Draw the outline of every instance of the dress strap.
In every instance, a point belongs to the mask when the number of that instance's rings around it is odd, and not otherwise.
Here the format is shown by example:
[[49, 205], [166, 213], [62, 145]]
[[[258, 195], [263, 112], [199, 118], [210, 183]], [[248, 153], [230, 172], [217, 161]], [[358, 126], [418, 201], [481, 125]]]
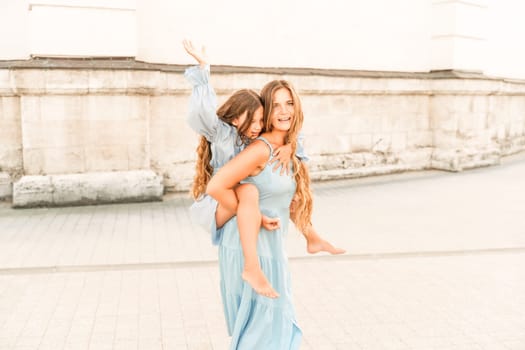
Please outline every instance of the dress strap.
[[257, 140], [260, 140], [264, 142], [269, 147], [270, 151], [270, 159], [274, 158], [273, 157], [273, 148], [269, 141], [265, 138], [261, 136], [257, 137]]

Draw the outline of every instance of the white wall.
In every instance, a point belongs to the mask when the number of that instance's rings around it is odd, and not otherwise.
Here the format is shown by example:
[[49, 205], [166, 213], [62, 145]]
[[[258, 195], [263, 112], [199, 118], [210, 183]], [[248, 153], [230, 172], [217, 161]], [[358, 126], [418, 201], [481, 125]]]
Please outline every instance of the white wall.
[[385, 0], [353, 1], [327, 0], [323, 1], [269, 0], [262, 2], [253, 2], [241, 0], [215, 1], [163, 1], [137, 0], [140, 33], [137, 57], [142, 60], [170, 63], [190, 63], [179, 43], [185, 36], [197, 42], [205, 43], [213, 63], [225, 65], [332, 68], [399, 71], [429, 71], [429, 42], [430, 32], [428, 21], [430, 5], [429, 1], [413, 0], [389, 1]]
[[134, 57], [136, 53], [136, 29], [135, 0], [106, 1], [98, 0], [48, 0], [46, 1], [29, 1], [29, 44], [32, 56], [79, 56], [84, 57], [109, 56], [116, 57], [121, 56]]
[[75, 57], [110, 56], [130, 56], [149, 62], [187, 64], [193, 62], [182, 49], [181, 40], [186, 37], [207, 45], [212, 64], [271, 67], [303, 67], [385, 71], [425, 71], [445, 69], [479, 70], [489, 75], [525, 79], [525, 46], [524, 42], [525, 26], [522, 16], [525, 11], [525, 2], [517, 0], [326, 0], [320, 1], [292, 0], [267, 0], [263, 2], [240, 0], [211, 1], [207, 0], [1, 0], [0, 5], [0, 28], [3, 38], [0, 42], [0, 60], [27, 59], [30, 55]]
[[483, 72], [486, 64], [485, 58], [487, 47], [487, 15], [489, 11], [486, 0], [471, 0], [467, 1], [455, 0], [432, 0], [431, 17], [432, 28], [431, 47], [431, 70], [445, 70], [449, 69], [475, 71]]
[[8, 60], [25, 59], [29, 58], [30, 48], [29, 49], [27, 24], [28, 26], [27, 9], [28, 6], [27, 1], [21, 0], [17, 1], [11, 0], [2, 0], [0, 3], [0, 33], [1, 37], [0, 44], [0, 60]]
[[525, 79], [525, 2], [518, 0], [489, 0], [490, 11], [487, 25], [490, 29], [488, 32], [488, 44], [486, 74], [495, 76]]

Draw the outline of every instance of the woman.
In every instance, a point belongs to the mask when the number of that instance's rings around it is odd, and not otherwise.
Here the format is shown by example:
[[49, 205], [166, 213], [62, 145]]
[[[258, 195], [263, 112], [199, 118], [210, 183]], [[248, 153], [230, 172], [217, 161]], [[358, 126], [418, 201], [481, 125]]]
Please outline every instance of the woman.
[[239, 182], [252, 183], [257, 187], [259, 194], [259, 204], [260, 208], [280, 218], [281, 227], [271, 232], [261, 228], [258, 236], [257, 249], [261, 268], [276, 291], [280, 294], [280, 298], [270, 299], [257, 294], [241, 277], [244, 262], [242, 248], [235, 218], [227, 222], [222, 229], [222, 237], [219, 247], [219, 261], [221, 277], [221, 291], [228, 329], [232, 337], [231, 349], [251, 350], [258, 349], [270, 350], [299, 349], [302, 333], [296, 322], [291, 293], [289, 272], [287, 259], [284, 249], [284, 238], [287, 233], [292, 199], [296, 197], [293, 214], [294, 222], [303, 233], [311, 229], [312, 198], [309, 189], [309, 180], [307, 170], [296, 157], [292, 157], [293, 175], [282, 175], [273, 171], [271, 164], [273, 150], [288, 143], [292, 144], [292, 151], [296, 150], [298, 134], [303, 122], [303, 115], [300, 102], [292, 86], [283, 80], [269, 82], [261, 91], [264, 107], [264, 124], [266, 132], [220, 169], [211, 179], [207, 187], [207, 193], [228, 210], [235, 212], [237, 207], [234, 189]]
[[[188, 122], [192, 129], [202, 136], [197, 150], [198, 156], [192, 192], [195, 202], [190, 209], [192, 219], [211, 232], [213, 244], [218, 244], [220, 240], [220, 229], [233, 215], [237, 214], [241, 241], [245, 255], [242, 278], [250, 284], [257, 293], [274, 299], [280, 295], [274, 290], [259, 266], [256, 248], [257, 235], [261, 225], [270, 231], [279, 227], [279, 220], [261, 214], [258, 207], [258, 194], [252, 185], [247, 184], [235, 187], [235, 193], [239, 201], [239, 207], [234, 211], [227, 209], [205, 194], [205, 188], [212, 174], [237, 154], [253, 139], [257, 137], [261, 131], [262, 116], [263, 110], [260, 98], [255, 92], [245, 89], [236, 92], [216, 111], [217, 106], [215, 93], [209, 81], [210, 70], [204, 52], [196, 49], [190, 41], [186, 40], [183, 43], [185, 49], [200, 65], [186, 69], [185, 76], [193, 87], [188, 118]], [[340, 254], [345, 251], [335, 247], [320, 237], [312, 228], [308, 228], [310, 234], [306, 235], [308, 252], [313, 253], [324, 251], [334, 254]], [[276, 164], [274, 168], [282, 166], [281, 174], [287, 173], [292, 151], [291, 145], [287, 144], [275, 149], [273, 160]], [[302, 159], [307, 159], [300, 144], [296, 155]]]

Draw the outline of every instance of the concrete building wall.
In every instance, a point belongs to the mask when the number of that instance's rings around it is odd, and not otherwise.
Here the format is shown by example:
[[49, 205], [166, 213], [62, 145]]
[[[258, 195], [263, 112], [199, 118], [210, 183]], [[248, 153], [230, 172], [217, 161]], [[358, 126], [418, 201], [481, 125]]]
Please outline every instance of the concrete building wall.
[[[268, 70], [255, 73], [220, 67], [213, 69], [212, 80], [221, 102], [235, 90], [244, 87], [259, 89], [265, 82], [277, 78], [289, 79], [296, 87], [302, 99], [306, 120], [303, 130], [306, 137], [306, 148], [311, 158], [309, 165], [314, 179], [326, 179], [435, 168], [454, 171], [499, 163], [502, 156], [525, 150], [525, 84], [475, 76], [454, 76], [449, 73], [387, 75], [374, 73], [333, 75], [331, 71]], [[9, 118], [2, 118], [7, 142], [0, 144], [0, 153], [5, 155], [0, 166], [12, 174], [39, 175], [64, 174], [151, 169], [163, 177], [166, 190], [187, 190], [193, 177], [197, 137], [188, 127], [185, 120], [190, 87], [183, 77], [183, 67], [143, 65], [132, 68], [109, 69], [101, 66], [115, 64], [111, 61], [97, 61], [98, 68], [55, 69], [15, 68], [0, 71], [5, 76], [2, 97], [4, 112], [7, 105]]]
[[305, 2], [297, 0], [267, 0], [262, 7], [245, 1], [88, 0], [0, 1], [0, 29], [10, 33], [0, 43], [0, 157], [1, 193], [9, 192], [5, 184], [19, 179], [21, 175], [39, 175], [129, 171], [151, 169], [162, 177], [167, 190], [186, 190], [192, 180], [197, 138], [184, 122], [190, 89], [182, 76], [183, 68], [193, 61], [182, 49], [181, 40], [186, 37], [207, 46], [213, 66], [213, 81], [221, 101], [236, 89], [249, 87], [257, 90], [271, 79], [284, 78], [294, 83], [303, 100], [307, 120], [304, 127], [313, 178], [322, 179], [430, 168], [457, 170], [499, 163], [500, 157], [524, 150], [525, 82], [525, 48], [521, 43], [525, 27], [519, 16], [525, 5], [512, 0], [390, 0]]

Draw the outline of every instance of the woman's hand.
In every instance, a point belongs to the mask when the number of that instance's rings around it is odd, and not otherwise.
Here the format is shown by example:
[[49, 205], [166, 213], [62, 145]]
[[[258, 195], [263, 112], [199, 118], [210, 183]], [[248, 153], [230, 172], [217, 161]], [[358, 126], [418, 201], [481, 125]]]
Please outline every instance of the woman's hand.
[[196, 49], [193, 45], [193, 43], [189, 40], [185, 39], [184, 38], [183, 43], [184, 48], [188, 54], [195, 58], [201, 67], [207, 66], [208, 62], [208, 58], [205, 51], [205, 47], [203, 46], [201, 50]]
[[270, 218], [264, 215], [262, 215], [261, 226], [265, 229], [269, 231], [271, 231], [279, 228], [280, 226], [280, 219], [278, 218]]
[[290, 144], [287, 144], [280, 147], [275, 150], [273, 155], [274, 157], [271, 163], [276, 163], [274, 167], [273, 166], [273, 171], [277, 170], [281, 166], [280, 176], [284, 174], [285, 171], [288, 176], [290, 169], [290, 162], [292, 154], [292, 148]]

